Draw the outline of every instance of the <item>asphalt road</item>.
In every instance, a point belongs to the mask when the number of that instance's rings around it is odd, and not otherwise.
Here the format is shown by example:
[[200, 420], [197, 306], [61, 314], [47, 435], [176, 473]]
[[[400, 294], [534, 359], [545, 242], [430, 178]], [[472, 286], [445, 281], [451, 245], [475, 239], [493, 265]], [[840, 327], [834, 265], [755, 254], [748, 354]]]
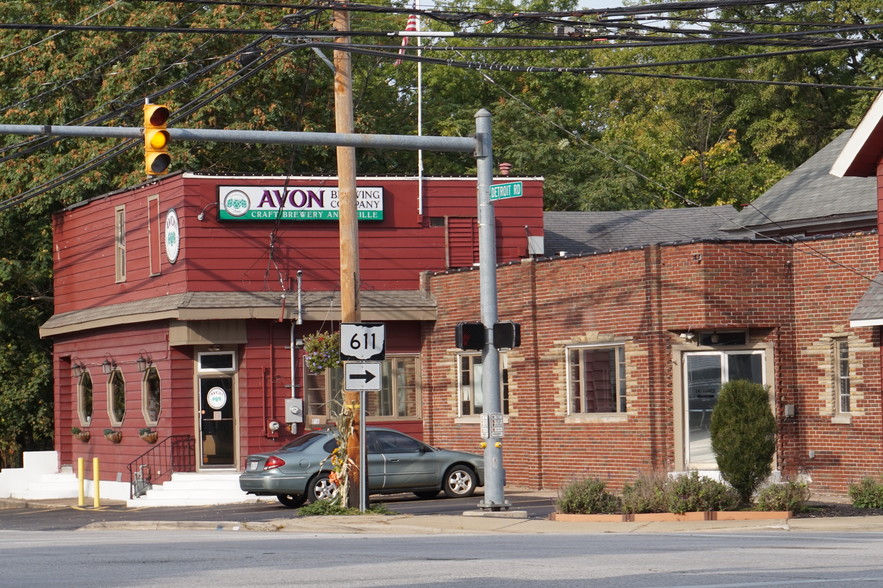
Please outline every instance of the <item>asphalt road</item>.
[[[79, 529], [94, 522], [149, 521], [247, 522], [257, 522], [297, 516], [296, 510], [283, 507], [275, 500], [268, 502], [211, 506], [163, 507], [137, 508], [114, 503], [99, 508], [64, 505], [42, 505], [38, 507], [0, 509], [0, 530], [54, 531]], [[371, 497], [371, 502], [385, 505], [390, 510], [398, 514], [427, 515], [460, 514], [465, 511], [478, 510], [477, 506], [481, 498], [480, 493], [470, 498], [447, 498], [440, 494], [438, 498], [427, 500], [417, 498], [410, 494]], [[505, 496], [512, 504], [511, 510], [522, 510], [528, 513], [529, 518], [547, 518], [554, 508], [552, 499], [525, 493], [513, 493]]]
[[138, 530], [33, 532], [0, 530], [0, 588], [44, 587], [91, 588], [96, 586], [237, 588], [276, 586], [326, 586], [402, 588], [446, 588], [453, 586], [492, 588], [569, 588], [573, 587], [640, 588], [811, 588], [822, 586], [861, 588], [883, 586], [883, 537], [878, 533], [779, 534], [775, 533], [607, 534], [387, 535], [292, 533], [256, 533], [218, 530], [154, 531], [147, 533]]

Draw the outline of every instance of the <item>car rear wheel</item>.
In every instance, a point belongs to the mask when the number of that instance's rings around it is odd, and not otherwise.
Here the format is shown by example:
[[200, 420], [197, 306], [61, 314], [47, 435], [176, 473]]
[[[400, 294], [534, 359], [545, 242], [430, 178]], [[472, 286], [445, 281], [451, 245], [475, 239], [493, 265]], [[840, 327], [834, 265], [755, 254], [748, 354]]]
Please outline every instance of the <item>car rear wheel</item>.
[[476, 486], [476, 477], [474, 472], [469, 466], [461, 465], [455, 465], [448, 469], [444, 477], [444, 483], [443, 488], [446, 495], [453, 498], [473, 496]]
[[281, 494], [277, 496], [277, 500], [284, 506], [288, 508], [297, 508], [301, 506], [305, 503], [306, 499], [306, 495], [304, 494], [299, 495], [291, 494]]
[[414, 492], [415, 496], [421, 499], [429, 499], [433, 498], [438, 495], [439, 490], [434, 490], [432, 491], [424, 491]]
[[308, 486], [309, 501], [313, 502], [319, 500], [330, 500], [336, 497], [339, 491], [339, 486], [330, 480], [327, 472], [321, 472], [315, 476], [310, 482]]

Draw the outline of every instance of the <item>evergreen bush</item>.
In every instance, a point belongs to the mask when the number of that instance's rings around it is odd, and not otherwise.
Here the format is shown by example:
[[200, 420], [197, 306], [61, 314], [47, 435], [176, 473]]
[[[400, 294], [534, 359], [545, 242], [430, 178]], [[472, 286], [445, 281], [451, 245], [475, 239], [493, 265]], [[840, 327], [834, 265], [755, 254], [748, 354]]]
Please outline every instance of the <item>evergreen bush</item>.
[[766, 387], [746, 380], [732, 380], [722, 387], [712, 413], [710, 427], [712, 448], [722, 477], [737, 491], [743, 504], [749, 504], [754, 491], [771, 473], [773, 456], [775, 451], [775, 438], [776, 424], [770, 405]]
[[853, 506], [860, 508], [883, 508], [883, 480], [867, 477], [857, 484], [850, 484], [848, 492], [853, 502]]
[[567, 514], [612, 514], [620, 512], [621, 502], [618, 497], [606, 491], [605, 483], [597, 479], [586, 479], [572, 482], [559, 491], [559, 497], [556, 504], [559, 512]]

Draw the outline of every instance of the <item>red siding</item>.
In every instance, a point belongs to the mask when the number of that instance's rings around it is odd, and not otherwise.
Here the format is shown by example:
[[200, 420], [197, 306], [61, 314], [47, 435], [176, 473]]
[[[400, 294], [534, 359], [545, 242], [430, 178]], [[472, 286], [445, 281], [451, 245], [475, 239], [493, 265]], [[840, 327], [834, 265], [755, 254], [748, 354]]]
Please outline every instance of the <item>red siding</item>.
[[[189, 291], [265, 291], [268, 287], [277, 288], [279, 276], [291, 276], [302, 269], [305, 290], [339, 290], [339, 235], [335, 221], [289, 221], [275, 227], [273, 222], [221, 222], [217, 220], [217, 186], [222, 185], [278, 185], [287, 179], [217, 178], [175, 175], [156, 183], [103, 197], [56, 215], [54, 227], [56, 248], [55, 257], [56, 314]], [[385, 188], [384, 221], [360, 223], [359, 257], [362, 287], [375, 290], [418, 289], [420, 272], [446, 268], [445, 227], [430, 226], [430, 217], [458, 216], [473, 220], [477, 215], [474, 179], [425, 179], [424, 216], [418, 214], [416, 178], [362, 178], [360, 185], [381, 185]], [[542, 180], [524, 180], [525, 196], [496, 204], [499, 257], [503, 262], [528, 256], [525, 224], [533, 234], [542, 234]], [[162, 217], [173, 206], [179, 217], [181, 240], [179, 259], [173, 266], [162, 252], [161, 274], [151, 276], [148, 254], [148, 197], [158, 193]], [[126, 207], [127, 279], [122, 283], [114, 283], [114, 250], [113, 209], [118, 206]], [[335, 185], [336, 179], [292, 179], [301, 185]], [[196, 218], [203, 209], [207, 214], [202, 222]]]

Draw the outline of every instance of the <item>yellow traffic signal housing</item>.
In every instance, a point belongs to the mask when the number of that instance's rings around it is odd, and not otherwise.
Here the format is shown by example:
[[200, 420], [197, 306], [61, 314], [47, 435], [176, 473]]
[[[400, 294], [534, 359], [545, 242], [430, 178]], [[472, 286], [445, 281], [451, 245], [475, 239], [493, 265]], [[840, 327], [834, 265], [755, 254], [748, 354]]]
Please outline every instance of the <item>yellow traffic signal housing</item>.
[[170, 115], [169, 107], [162, 105], [144, 104], [144, 134], [145, 156], [145, 170], [148, 175], [167, 175], [171, 160], [168, 150], [170, 136], [165, 126]]

